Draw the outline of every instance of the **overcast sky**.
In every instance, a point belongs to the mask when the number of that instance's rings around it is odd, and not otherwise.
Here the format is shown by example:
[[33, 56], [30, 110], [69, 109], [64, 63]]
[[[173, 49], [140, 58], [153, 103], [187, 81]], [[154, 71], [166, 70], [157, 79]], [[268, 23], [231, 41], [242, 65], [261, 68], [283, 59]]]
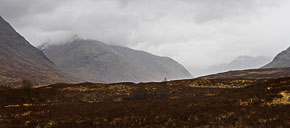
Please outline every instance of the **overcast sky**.
[[192, 72], [197, 68], [204, 68], [209, 66], [228, 62], [239, 56], [247, 55], [254, 56], [266, 56], [273, 57], [279, 52], [290, 46], [290, 0], [0, 0], [0, 14], [12, 24], [16, 29], [20, 33], [35, 46], [39, 45], [45, 42], [57, 42], [62, 41], [76, 34], [84, 38], [99, 40], [109, 44], [114, 44], [126, 46], [136, 49], [143, 50], [158, 55], [172, 57], [183, 65]]

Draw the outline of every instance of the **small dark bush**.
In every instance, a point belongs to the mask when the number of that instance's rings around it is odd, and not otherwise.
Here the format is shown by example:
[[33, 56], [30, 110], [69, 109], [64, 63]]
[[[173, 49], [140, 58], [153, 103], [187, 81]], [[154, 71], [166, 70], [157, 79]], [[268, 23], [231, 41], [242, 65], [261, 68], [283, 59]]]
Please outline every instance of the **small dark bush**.
[[22, 83], [22, 88], [25, 92], [26, 94], [26, 96], [30, 97], [31, 95], [31, 91], [33, 87], [33, 85], [31, 81], [29, 80], [23, 80]]

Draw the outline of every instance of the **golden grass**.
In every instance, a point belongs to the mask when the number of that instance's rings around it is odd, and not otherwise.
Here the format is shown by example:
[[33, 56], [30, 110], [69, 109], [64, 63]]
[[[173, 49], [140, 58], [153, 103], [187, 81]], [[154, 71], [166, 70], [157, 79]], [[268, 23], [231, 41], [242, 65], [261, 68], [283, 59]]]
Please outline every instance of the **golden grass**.
[[18, 107], [21, 105], [8, 105], [6, 106], [5, 107], [5, 108]]
[[289, 97], [290, 99], [290, 93], [286, 92], [288, 91], [282, 91], [284, 92], [280, 92], [280, 96], [281, 95], [284, 97], [275, 99], [270, 103], [267, 105], [277, 105], [282, 104], [283, 105], [290, 104]]
[[272, 74], [282, 72], [279, 70], [274, 70], [270, 71], [266, 71], [252, 72], [248, 72], [248, 74]]
[[32, 112], [33, 111], [28, 111], [23, 113], [22, 112], [21, 116], [27, 116], [31, 114]]

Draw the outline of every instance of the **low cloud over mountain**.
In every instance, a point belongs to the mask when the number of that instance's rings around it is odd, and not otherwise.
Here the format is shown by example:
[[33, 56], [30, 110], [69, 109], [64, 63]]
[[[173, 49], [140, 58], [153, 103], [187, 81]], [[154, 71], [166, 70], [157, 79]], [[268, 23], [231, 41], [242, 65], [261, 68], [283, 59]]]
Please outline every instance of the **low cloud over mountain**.
[[98, 41], [81, 39], [75, 39], [64, 44], [52, 45], [44, 45], [40, 47], [51, 60], [58, 66], [62, 69], [80, 76], [84, 79], [88, 81], [97, 82], [104, 82], [108, 83], [115, 82], [126, 82], [130, 81], [132, 82], [155, 81], [161, 81], [165, 78], [169, 80], [172, 79], [190, 78], [191, 76], [189, 72], [180, 64], [172, 59], [167, 57], [161, 57], [157, 56], [141, 51], [135, 50], [125, 47], [109, 45], [103, 43]]

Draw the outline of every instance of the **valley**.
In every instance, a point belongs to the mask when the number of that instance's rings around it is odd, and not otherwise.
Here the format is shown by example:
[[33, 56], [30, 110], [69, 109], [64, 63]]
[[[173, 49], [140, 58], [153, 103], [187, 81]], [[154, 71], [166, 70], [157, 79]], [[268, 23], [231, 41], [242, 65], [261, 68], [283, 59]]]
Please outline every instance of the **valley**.
[[32, 89], [29, 95], [22, 89], [2, 89], [0, 92], [0, 127], [99, 127], [198, 127], [285, 127], [290, 126], [289, 118], [288, 114], [290, 114], [289, 107], [290, 78], [266, 79], [209, 79], [199, 78], [186, 80], [172, 81], [157, 83], [142, 83], [138, 84], [130, 83], [102, 84], [92, 83], [70, 84], [58, 84]]
[[290, 1], [234, 1], [172, 0], [168, 1], [126, 0], [30, 0], [26, 1], [16, 0], [0, 0], [0, 128], [290, 128], [290, 71], [289, 22]]

